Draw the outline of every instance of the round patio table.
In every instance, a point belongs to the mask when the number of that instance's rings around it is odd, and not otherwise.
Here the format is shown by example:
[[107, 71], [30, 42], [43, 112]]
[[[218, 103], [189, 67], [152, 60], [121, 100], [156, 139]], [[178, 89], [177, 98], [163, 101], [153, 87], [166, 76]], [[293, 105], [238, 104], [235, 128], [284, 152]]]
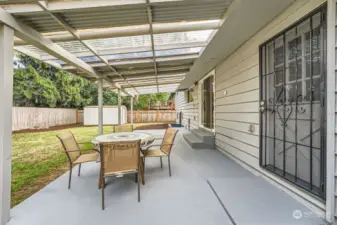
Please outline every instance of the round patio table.
[[[145, 133], [126, 132], [123, 132], [119, 133], [115, 133], [97, 136], [92, 141], [93, 144], [98, 145], [103, 143], [114, 142], [127, 141], [131, 141], [140, 140], [141, 142], [141, 146], [145, 146], [150, 144], [154, 142], [155, 138], [153, 135]], [[142, 182], [143, 186], [145, 184], [144, 171], [144, 167], [143, 160], [140, 160]], [[99, 189], [102, 186], [101, 179], [99, 179]], [[99, 157], [97, 161], [100, 161]]]
[[155, 139], [153, 135], [147, 133], [135, 132], [122, 132], [120, 133], [114, 133], [110, 134], [102, 135], [95, 137], [92, 141], [93, 144], [98, 144], [110, 142], [130, 141], [141, 140], [141, 146], [145, 146], [151, 144], [154, 140]]

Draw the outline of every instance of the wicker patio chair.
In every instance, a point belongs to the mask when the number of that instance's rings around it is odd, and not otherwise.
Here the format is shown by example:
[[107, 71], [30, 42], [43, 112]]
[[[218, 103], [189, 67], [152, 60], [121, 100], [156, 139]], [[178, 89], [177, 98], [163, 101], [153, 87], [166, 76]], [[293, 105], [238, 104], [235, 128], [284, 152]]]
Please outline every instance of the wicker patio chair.
[[[163, 157], [168, 157], [169, 175], [170, 177], [171, 175], [170, 155], [171, 153], [172, 147], [174, 143], [175, 138], [178, 131], [178, 130], [172, 128], [168, 128], [165, 133], [164, 137], [161, 144], [159, 145], [151, 145], [147, 147], [148, 148], [142, 150], [142, 152], [144, 156], [144, 166], [145, 164], [145, 158], [148, 157], [160, 157], [161, 167], [162, 168], [163, 167], [162, 158]], [[154, 147], [161, 147], [158, 149], [151, 149]]]
[[133, 125], [129, 124], [123, 124], [125, 125], [121, 125], [115, 126], [115, 133], [128, 132], [133, 132]]
[[105, 207], [104, 191], [105, 187], [105, 178], [111, 176], [118, 177], [127, 174], [135, 174], [138, 185], [138, 202], [140, 202], [140, 181], [139, 183], [141, 173], [140, 162], [141, 161], [140, 140], [135, 141], [129, 141], [105, 143], [100, 144], [101, 168], [100, 176], [102, 188], [102, 208], [104, 211]]
[[82, 154], [82, 152], [80, 148], [80, 145], [91, 143], [90, 142], [86, 143], [78, 143], [75, 138], [73, 134], [69, 131], [62, 134], [58, 135], [57, 136], [61, 142], [64, 150], [68, 158], [70, 171], [69, 176], [68, 189], [70, 189], [71, 185], [72, 169], [75, 165], [79, 165], [78, 172], [78, 176], [80, 176], [81, 166], [82, 163], [93, 162], [97, 160], [98, 154], [98, 150], [96, 149], [90, 149], [87, 151], [93, 150], [97, 152], [95, 153]]

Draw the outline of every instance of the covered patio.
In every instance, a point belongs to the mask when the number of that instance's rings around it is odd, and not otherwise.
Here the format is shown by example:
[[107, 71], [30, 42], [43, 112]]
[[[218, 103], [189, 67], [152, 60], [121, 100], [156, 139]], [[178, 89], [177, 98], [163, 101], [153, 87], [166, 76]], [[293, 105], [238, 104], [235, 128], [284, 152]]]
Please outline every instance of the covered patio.
[[[48, 224], [52, 225], [95, 224], [132, 224], [167, 225], [172, 224], [197, 225], [212, 224], [227, 225], [238, 224], [243, 225], [260, 224], [309, 224], [316, 225], [326, 223], [309, 209], [264, 179], [245, 169], [218, 151], [213, 149], [195, 150], [190, 148], [181, 137], [185, 130], [181, 129], [176, 140], [171, 161], [172, 165], [172, 178], [168, 174], [167, 161], [164, 160], [164, 167], [160, 169], [160, 160], [155, 158], [147, 160], [145, 175], [146, 184], [141, 186], [141, 202], [137, 203], [137, 188], [133, 176], [126, 176], [117, 179], [111, 178], [107, 180], [106, 192], [106, 211], [101, 211], [101, 192], [97, 188], [97, 181], [99, 170], [99, 164], [95, 163], [83, 165], [81, 177], [74, 176], [72, 190], [67, 190], [68, 174], [65, 174], [19, 205], [12, 209], [9, 225], [39, 225]], [[163, 136], [165, 130], [144, 131], [153, 134], [158, 138]]]
[[[149, 159], [146, 164], [145, 173], [146, 184], [141, 187], [141, 202], [137, 203], [137, 189], [132, 176], [125, 176], [116, 180], [109, 178], [106, 189], [106, 210], [102, 211], [100, 205], [100, 192], [97, 188], [99, 164], [91, 163], [82, 166], [82, 177], [74, 176], [71, 190], [67, 189], [68, 175], [65, 174], [19, 205], [10, 210], [11, 154], [11, 120], [14, 50], [35, 58], [53, 66], [96, 83], [98, 87], [98, 124], [99, 134], [103, 134], [103, 88], [108, 88], [118, 93], [119, 124], [121, 120], [121, 96], [130, 96], [132, 102], [135, 95], [165, 92], [175, 92], [182, 82], [187, 80], [195, 82], [238, 47], [253, 34], [264, 26], [290, 4], [292, 0], [259, 0], [254, 3], [250, 0], [237, 1], [229, 0], [135, 0], [75, 1], [47, 0], [11, 0], [0, 3], [0, 101], [3, 105], [0, 109], [0, 225], [85, 224], [181, 224], [185, 225], [226, 224], [325, 224], [324, 220], [313, 211], [281, 190], [274, 186], [267, 180], [244, 168], [219, 151], [212, 149], [195, 150], [188, 147], [181, 134], [188, 131], [181, 127], [174, 146], [172, 160], [172, 177], [168, 176], [167, 163], [161, 170], [159, 160]], [[147, 131], [159, 138], [163, 136], [164, 130]], [[247, 21], [241, 19], [243, 14], [249, 19], [252, 25], [241, 29]], [[268, 11], [256, 17], [262, 6], [268, 7]], [[235, 36], [231, 35], [233, 30], [240, 33]]]

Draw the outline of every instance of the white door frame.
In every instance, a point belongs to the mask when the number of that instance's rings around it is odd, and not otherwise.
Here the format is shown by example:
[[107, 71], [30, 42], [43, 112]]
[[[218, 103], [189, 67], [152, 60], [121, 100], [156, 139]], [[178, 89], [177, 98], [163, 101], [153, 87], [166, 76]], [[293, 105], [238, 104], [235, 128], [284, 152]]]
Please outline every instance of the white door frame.
[[[198, 89], [199, 107], [198, 113], [199, 115], [199, 122], [198, 120], [199, 128], [201, 128], [210, 131], [214, 133], [215, 133], [215, 69], [214, 69], [210, 72], [200, 80], [199, 79], [198, 85]], [[214, 124], [213, 123], [214, 128], [212, 129], [208, 128], [204, 126], [203, 127], [202, 120], [202, 116], [203, 104], [202, 100], [203, 90], [203, 84], [206, 79], [210, 77], [211, 76], [213, 76], [214, 81], [213, 84], [214, 97], [213, 95], [214, 101], [214, 108], [213, 112]]]
[[336, 105], [335, 98], [335, 69], [336, 61], [335, 63], [336, 54], [335, 49], [336, 45], [335, 43], [336, 35], [335, 30], [336, 20], [336, 0], [327, 0], [327, 15], [327, 73], [326, 77], [327, 99], [327, 112], [326, 125], [327, 123], [326, 132], [326, 176], [327, 177], [326, 182], [326, 220], [331, 223], [335, 223], [335, 211], [336, 207], [335, 202], [335, 166], [336, 168], [335, 161], [336, 156], [335, 153], [336, 149], [335, 142], [335, 109]]

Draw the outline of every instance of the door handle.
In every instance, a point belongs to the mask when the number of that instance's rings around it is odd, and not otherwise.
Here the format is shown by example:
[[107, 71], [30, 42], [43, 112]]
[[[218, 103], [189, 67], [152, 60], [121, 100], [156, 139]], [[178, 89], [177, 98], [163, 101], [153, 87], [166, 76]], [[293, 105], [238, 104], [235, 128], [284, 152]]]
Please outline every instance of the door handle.
[[264, 112], [266, 109], [265, 105], [266, 106], [265, 102], [266, 103], [263, 99], [261, 102], [260, 100], [260, 107], [259, 108], [260, 112]]

